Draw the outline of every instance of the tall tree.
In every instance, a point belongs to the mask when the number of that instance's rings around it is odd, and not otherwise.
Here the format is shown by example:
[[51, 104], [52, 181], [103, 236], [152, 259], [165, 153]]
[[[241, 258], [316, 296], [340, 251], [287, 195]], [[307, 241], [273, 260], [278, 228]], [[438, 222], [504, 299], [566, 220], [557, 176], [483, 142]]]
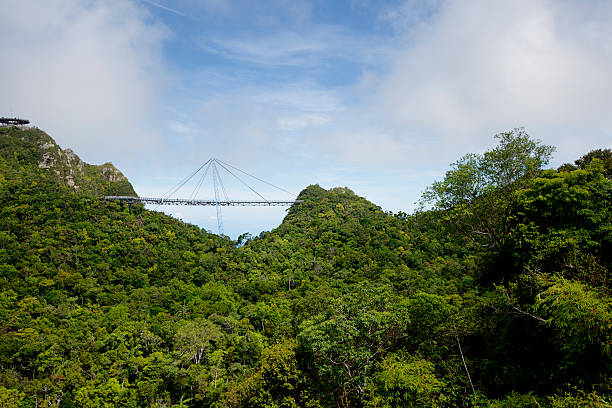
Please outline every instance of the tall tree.
[[513, 193], [529, 184], [540, 172], [543, 166], [547, 164], [555, 148], [532, 139], [521, 127], [508, 132], [500, 133], [494, 137], [499, 140], [498, 146], [482, 154], [467, 154], [457, 161], [446, 174], [444, 180], [435, 182], [424, 192], [423, 204], [433, 204], [434, 209], [444, 211], [459, 231], [482, 247], [500, 249], [503, 245], [506, 234], [507, 221], [511, 213], [511, 205]]

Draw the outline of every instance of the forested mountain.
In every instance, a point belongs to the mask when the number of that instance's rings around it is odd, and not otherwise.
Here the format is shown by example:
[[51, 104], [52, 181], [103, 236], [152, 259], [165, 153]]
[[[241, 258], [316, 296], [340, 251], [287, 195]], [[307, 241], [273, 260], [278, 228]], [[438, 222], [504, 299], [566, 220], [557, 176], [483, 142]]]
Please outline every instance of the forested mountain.
[[0, 128], [0, 407], [594, 407], [611, 407], [612, 323], [610, 272], [612, 265], [612, 186], [604, 148], [557, 170], [544, 170], [554, 149], [536, 142], [519, 129], [498, 135], [498, 146], [481, 155], [469, 154], [453, 164], [443, 180], [432, 184], [423, 197], [423, 209], [412, 214], [390, 214], [345, 188], [324, 189], [314, 184], [300, 192], [304, 203], [291, 208], [279, 228], [256, 237], [243, 236], [235, 242], [138, 206], [130, 213], [118, 203], [101, 200], [104, 194], [136, 194], [127, 179], [110, 164], [89, 166], [38, 129]]

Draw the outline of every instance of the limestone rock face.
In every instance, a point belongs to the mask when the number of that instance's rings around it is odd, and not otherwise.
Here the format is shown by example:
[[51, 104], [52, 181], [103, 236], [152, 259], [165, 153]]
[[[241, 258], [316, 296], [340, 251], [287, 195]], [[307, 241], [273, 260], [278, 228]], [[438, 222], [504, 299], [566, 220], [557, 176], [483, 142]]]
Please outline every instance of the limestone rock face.
[[123, 181], [127, 181], [127, 178], [111, 163], [106, 163], [102, 165], [101, 164], [100, 169], [104, 178], [108, 181], [113, 182]]

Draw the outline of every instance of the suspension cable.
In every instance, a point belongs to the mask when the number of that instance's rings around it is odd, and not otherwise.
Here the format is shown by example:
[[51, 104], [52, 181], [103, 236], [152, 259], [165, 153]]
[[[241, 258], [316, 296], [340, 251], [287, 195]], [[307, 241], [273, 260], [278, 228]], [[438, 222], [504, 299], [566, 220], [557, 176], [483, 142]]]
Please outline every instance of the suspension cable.
[[227, 171], [233, 176], [236, 178], [244, 185], [260, 197], [267, 202], [269, 202], [269, 200], [268, 200], [259, 193], [256, 191], [240, 178], [232, 172], [226, 167], [222, 164], [224, 163], [219, 160], [216, 160], [219, 165], [225, 169]]
[[191, 196], [190, 195], [190, 199], [194, 199], [197, 195], [199, 192], [202, 185], [209, 170], [211, 166], [212, 161], [211, 161], [206, 168], [203, 173]]
[[291, 195], [297, 197], [297, 195], [286, 190], [280, 187], [274, 185], [270, 183], [255, 176], [227, 163], [222, 161], [218, 159], [215, 159], [218, 163], [227, 165], [228, 166], [238, 171], [242, 172], [242, 173], [255, 179], [266, 184]]
[[213, 159], [209, 159], [203, 164], [195, 171], [185, 179], [180, 182], [172, 188], [165, 194], [161, 197], [165, 199], [169, 197], [173, 194], [175, 193], [181, 188], [193, 177], [205, 166]]

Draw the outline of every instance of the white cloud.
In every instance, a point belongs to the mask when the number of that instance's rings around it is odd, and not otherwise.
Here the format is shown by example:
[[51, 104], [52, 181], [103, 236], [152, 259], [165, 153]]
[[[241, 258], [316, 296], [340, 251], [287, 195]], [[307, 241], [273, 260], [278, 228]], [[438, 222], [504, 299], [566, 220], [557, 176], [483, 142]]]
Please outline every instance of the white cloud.
[[158, 113], [160, 94], [164, 86], [164, 66], [161, 55], [161, 44], [167, 33], [165, 29], [152, 21], [143, 9], [128, 1], [105, 1], [63, 0], [53, 1], [9, 0], [0, 4], [0, 47], [3, 57], [0, 67], [0, 87], [2, 91], [0, 110], [1, 114], [13, 113], [31, 119], [33, 124], [47, 131], [63, 146], [70, 146], [87, 160], [99, 162], [133, 155], [132, 150], [150, 148], [158, 142], [154, 120]]
[[493, 145], [493, 134], [523, 125], [534, 136], [559, 147], [558, 161], [570, 160], [592, 148], [610, 145], [612, 118], [607, 112], [612, 103], [612, 9], [611, 3], [532, 1], [486, 1], [430, 0], [424, 3], [408, 1], [396, 9], [383, 8], [378, 21], [393, 25], [399, 34], [384, 44], [377, 38], [363, 42], [359, 35], [333, 27], [318, 26], [248, 39], [207, 39], [205, 45], [230, 59], [266, 66], [318, 67], [335, 57], [345, 57], [363, 70], [361, 81], [349, 87], [333, 88], [298, 80], [275, 89], [268, 82], [259, 86], [251, 83], [207, 100], [203, 109], [207, 122], [216, 117], [216, 134], [248, 135], [247, 153], [253, 152], [253, 145], [266, 146], [267, 152], [288, 153], [293, 149], [298, 156], [321, 157], [386, 167], [409, 166], [415, 170], [424, 165], [445, 166], [463, 153], [481, 150]]
[[525, 1], [451, 1], [445, 1], [428, 22], [409, 32], [410, 36], [397, 44], [399, 48], [391, 74], [383, 78], [377, 91], [377, 103], [373, 106], [390, 123], [439, 139], [441, 144], [467, 150], [490, 145], [490, 135], [518, 126], [525, 126], [530, 133], [560, 147], [560, 156], [567, 161], [595, 146], [610, 145], [612, 133], [612, 117], [609, 113], [612, 97], [612, 4], [608, 2], [556, 2], [543, 0]]

